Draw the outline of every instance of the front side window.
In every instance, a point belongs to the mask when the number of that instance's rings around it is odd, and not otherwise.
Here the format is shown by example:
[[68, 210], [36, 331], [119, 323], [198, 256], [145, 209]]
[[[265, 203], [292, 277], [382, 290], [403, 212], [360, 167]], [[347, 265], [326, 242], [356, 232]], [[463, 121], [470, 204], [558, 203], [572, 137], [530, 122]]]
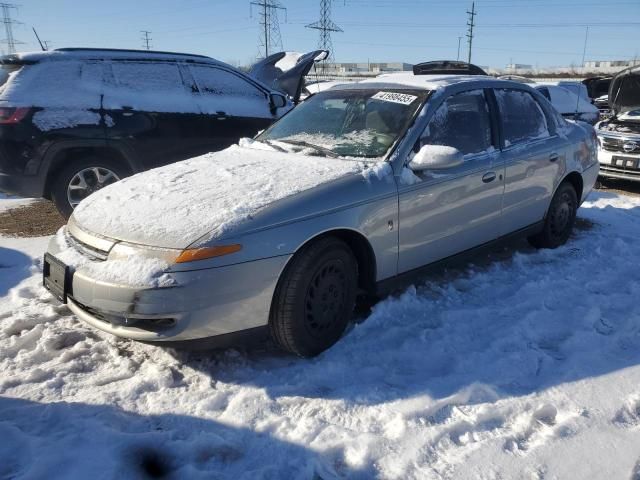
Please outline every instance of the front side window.
[[275, 145], [279, 148], [295, 149], [301, 153], [322, 154], [329, 156], [372, 158], [383, 157], [402, 136], [413, 120], [414, 116], [427, 97], [428, 92], [423, 90], [387, 89], [382, 90], [369, 88], [353, 90], [329, 90], [310, 97], [260, 135], [257, 140]]
[[550, 135], [545, 114], [540, 106], [530, 93], [522, 90], [496, 89], [495, 92], [502, 123], [505, 146], [507, 146], [543, 138]]
[[457, 94], [450, 97], [436, 110], [421, 138], [421, 144], [440, 145], [454, 147], [466, 155], [475, 154], [487, 151], [492, 147], [491, 128], [489, 109], [482, 89]]
[[265, 98], [265, 93], [239, 76], [219, 68], [203, 66], [191, 66], [190, 69], [198, 86], [200, 91], [206, 94], [251, 97]]

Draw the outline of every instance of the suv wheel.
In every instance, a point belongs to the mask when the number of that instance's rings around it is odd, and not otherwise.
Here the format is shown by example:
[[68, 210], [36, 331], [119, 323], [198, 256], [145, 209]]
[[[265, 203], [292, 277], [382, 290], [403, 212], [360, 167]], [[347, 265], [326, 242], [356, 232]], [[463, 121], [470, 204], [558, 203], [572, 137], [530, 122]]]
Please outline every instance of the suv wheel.
[[117, 162], [104, 159], [98, 157], [94, 157], [70, 164], [62, 168], [55, 177], [51, 188], [52, 198], [59, 212], [66, 218], [70, 217], [75, 207], [85, 198], [94, 192], [127, 176], [130, 173]]
[[578, 204], [577, 195], [573, 186], [570, 183], [566, 182], [559, 186], [552, 200], [544, 222], [543, 230], [540, 233], [528, 238], [530, 244], [537, 248], [555, 248], [565, 243], [571, 234], [575, 221]]
[[331, 347], [342, 335], [354, 311], [357, 289], [357, 263], [349, 247], [342, 241], [333, 237], [326, 237], [313, 243], [296, 254], [285, 271], [276, 290], [270, 318], [270, 329], [275, 342], [283, 349], [302, 357], [312, 357]]

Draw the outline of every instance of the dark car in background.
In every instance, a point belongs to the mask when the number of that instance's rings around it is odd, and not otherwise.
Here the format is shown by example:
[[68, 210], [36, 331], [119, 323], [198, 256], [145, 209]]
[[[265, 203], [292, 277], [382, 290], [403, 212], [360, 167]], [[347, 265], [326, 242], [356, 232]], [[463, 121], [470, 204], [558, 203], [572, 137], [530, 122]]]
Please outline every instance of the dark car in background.
[[[0, 60], [0, 190], [11, 194], [52, 199], [61, 213], [68, 218], [76, 205], [94, 191], [134, 173], [227, 147], [243, 137], [251, 137], [289, 111], [298, 100], [304, 77], [321, 51], [302, 56], [286, 71], [276, 66], [285, 53], [271, 56], [254, 68], [256, 75], [252, 76], [224, 63], [205, 56], [175, 53], [128, 50], [67, 48], [51, 51], [4, 56]], [[256, 79], [261, 75], [270, 81]]]

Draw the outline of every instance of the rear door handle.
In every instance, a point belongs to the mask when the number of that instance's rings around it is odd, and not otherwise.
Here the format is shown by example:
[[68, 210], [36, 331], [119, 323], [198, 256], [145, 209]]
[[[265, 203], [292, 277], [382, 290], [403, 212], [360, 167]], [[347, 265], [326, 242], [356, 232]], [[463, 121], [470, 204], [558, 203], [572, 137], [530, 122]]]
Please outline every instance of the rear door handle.
[[554, 153], [549, 156], [549, 161], [551, 162], [555, 162], [559, 159], [559, 155], [555, 153]]
[[494, 172], [488, 172], [483, 175], [482, 180], [485, 183], [489, 183], [496, 179], [496, 173]]
[[228, 117], [228, 115], [223, 111], [217, 111], [215, 117], [218, 120], [226, 120]]

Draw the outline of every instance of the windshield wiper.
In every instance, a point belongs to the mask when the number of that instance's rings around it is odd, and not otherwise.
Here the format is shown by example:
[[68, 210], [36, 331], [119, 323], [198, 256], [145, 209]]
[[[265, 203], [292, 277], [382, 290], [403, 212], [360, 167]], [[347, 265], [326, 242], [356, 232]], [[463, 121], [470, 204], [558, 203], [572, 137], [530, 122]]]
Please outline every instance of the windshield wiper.
[[334, 158], [339, 158], [340, 155], [327, 148], [312, 144], [304, 141], [283, 139], [277, 139], [278, 142], [286, 143], [298, 146], [310, 148], [322, 153], [329, 157]]
[[254, 139], [254, 141], [268, 145], [280, 152], [287, 153], [289, 152], [284, 148], [276, 144], [271, 140], [268, 139], [264, 140], [260, 140]]

